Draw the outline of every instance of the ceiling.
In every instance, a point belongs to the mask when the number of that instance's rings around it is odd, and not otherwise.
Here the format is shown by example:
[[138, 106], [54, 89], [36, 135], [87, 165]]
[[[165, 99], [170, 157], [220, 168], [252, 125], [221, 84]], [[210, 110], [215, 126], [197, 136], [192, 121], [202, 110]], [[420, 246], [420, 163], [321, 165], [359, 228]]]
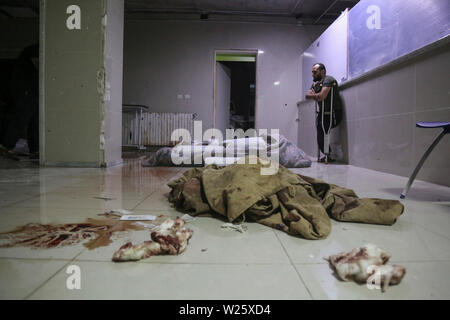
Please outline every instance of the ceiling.
[[[359, 0], [125, 0], [125, 18], [156, 19], [176, 19], [230, 21], [280, 22], [286, 23], [327, 25], [334, 21], [345, 9], [353, 7]], [[0, 18], [16, 18], [20, 17], [35, 18], [39, 17], [39, 0], [0, 0]]]
[[157, 19], [172, 18], [204, 20], [237, 20], [244, 21], [277, 22], [305, 24], [329, 24], [335, 20], [345, 9], [353, 7], [359, 0], [125, 0], [125, 11], [128, 17], [150, 15]]

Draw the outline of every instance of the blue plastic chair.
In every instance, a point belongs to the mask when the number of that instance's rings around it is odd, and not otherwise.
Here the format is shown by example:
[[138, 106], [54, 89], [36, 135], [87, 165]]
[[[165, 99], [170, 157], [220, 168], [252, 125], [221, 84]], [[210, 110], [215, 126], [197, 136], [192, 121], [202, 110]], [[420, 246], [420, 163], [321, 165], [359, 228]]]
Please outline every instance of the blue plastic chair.
[[404, 199], [420, 169], [425, 161], [429, 155], [445, 134], [450, 133], [450, 122], [417, 122], [415, 127], [424, 128], [442, 128], [443, 130], [435, 139], [428, 149], [426, 151], [420, 160], [409, 179], [403, 191], [400, 196], [401, 199]]

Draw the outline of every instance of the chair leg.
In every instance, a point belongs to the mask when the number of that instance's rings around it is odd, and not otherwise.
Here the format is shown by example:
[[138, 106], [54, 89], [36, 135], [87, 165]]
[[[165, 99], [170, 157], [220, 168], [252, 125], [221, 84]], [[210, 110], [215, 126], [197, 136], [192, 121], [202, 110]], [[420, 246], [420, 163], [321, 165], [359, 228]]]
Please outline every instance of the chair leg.
[[447, 130], [443, 130], [435, 139], [433, 142], [423, 155], [413, 172], [410, 177], [404, 189], [400, 196], [401, 199], [404, 199], [417, 175], [422, 166], [429, 155], [442, 138], [447, 132], [445, 131]]

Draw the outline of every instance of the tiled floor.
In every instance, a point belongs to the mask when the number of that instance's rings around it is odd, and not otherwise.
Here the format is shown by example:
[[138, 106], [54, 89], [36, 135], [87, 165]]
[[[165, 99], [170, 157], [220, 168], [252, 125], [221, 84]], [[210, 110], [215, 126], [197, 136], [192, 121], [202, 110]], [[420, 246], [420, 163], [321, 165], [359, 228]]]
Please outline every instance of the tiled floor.
[[[128, 240], [139, 241], [149, 239], [148, 231], [129, 232], [118, 235], [110, 246], [89, 250], [81, 245], [47, 250], [34, 250], [26, 248], [0, 249], [0, 299], [421, 299], [450, 299], [450, 188], [416, 180], [404, 203], [406, 210], [393, 227], [332, 221], [332, 231], [327, 239], [318, 241], [300, 239], [255, 223], [246, 223], [248, 229], [245, 234], [221, 228], [222, 221], [212, 218], [198, 217], [188, 225], [195, 231], [186, 252], [178, 256], [156, 256], [139, 262], [123, 263], [111, 263], [112, 252]], [[52, 223], [79, 222], [110, 209], [123, 208], [137, 213], [164, 214], [173, 217], [180, 214], [170, 207], [164, 195], [170, 190], [166, 183], [181, 174], [187, 168], [143, 168], [138, 160], [127, 160], [123, 166], [105, 169], [24, 168], [0, 170], [0, 232], [8, 231], [15, 227], [29, 222]], [[391, 261], [405, 266], [408, 272], [400, 285], [391, 287], [385, 293], [352, 283], [342, 282], [334, 277], [324, 257], [360, 246], [366, 243], [374, 243], [392, 254]], [[397, 199], [407, 179], [402, 177], [350, 166], [313, 163], [312, 167], [292, 171], [323, 179], [328, 182], [351, 188], [361, 197], [374, 197]], [[67, 289], [67, 282], [70, 276], [66, 268], [76, 264], [81, 270], [81, 289]], [[107, 197], [113, 200], [97, 199], [93, 197]]]

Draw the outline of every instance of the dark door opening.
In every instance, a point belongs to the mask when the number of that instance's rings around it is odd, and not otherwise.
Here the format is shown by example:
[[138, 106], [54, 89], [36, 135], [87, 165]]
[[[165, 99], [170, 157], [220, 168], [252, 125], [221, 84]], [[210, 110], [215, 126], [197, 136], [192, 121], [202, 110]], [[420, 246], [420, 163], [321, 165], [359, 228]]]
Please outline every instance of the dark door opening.
[[[6, 27], [5, 34], [9, 32], [8, 36], [4, 37], [0, 51], [0, 168], [5, 169], [26, 167], [30, 165], [35, 166], [39, 163], [39, 46], [40, 33], [39, 14], [40, 9], [39, 1], [32, 1], [25, 5], [13, 2], [9, 5], [1, 5], [0, 12], [0, 18]], [[18, 34], [13, 33], [20, 29]]]
[[16, 160], [29, 159], [37, 162], [39, 159], [39, 44], [35, 43], [22, 49], [16, 58], [0, 59], [0, 157]]
[[222, 63], [230, 69], [231, 73], [230, 108], [228, 128], [248, 130], [255, 127], [255, 111], [256, 71], [255, 62], [249, 62], [223, 61]]

